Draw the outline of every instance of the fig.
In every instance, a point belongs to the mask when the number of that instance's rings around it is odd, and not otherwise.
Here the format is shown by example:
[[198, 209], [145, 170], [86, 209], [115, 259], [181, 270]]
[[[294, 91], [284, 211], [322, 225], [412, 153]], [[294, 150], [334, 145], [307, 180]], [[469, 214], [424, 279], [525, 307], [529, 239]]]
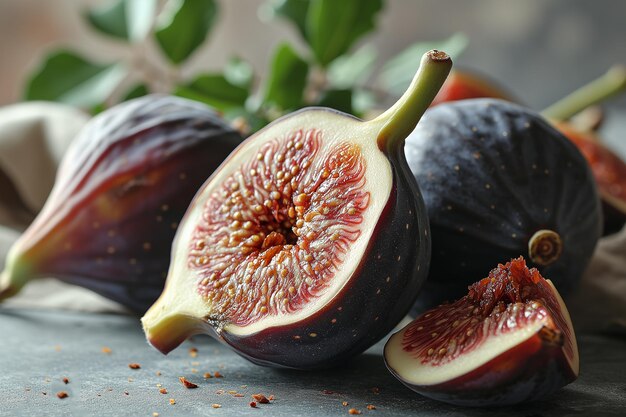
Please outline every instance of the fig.
[[0, 276], [0, 300], [14, 295], [30, 280], [44, 276], [51, 276], [66, 282], [88, 288], [137, 312], [144, 313], [162, 292], [169, 263], [169, 253], [176, 228], [198, 188], [228, 155], [243, 139], [212, 110], [204, 105], [185, 99], [169, 96], [149, 95], [117, 105], [90, 120], [72, 143], [61, 161], [54, 186], [41, 212], [9, 251], [5, 269]]
[[431, 106], [433, 106], [447, 102], [476, 98], [492, 98], [501, 99], [513, 102], [517, 102], [513, 95], [488, 77], [476, 71], [466, 70], [454, 69], [449, 75], [446, 81], [433, 101]]
[[547, 118], [576, 145], [585, 157], [590, 165], [597, 184], [602, 202], [604, 218], [604, 235], [615, 233], [622, 229], [626, 221], [626, 165], [622, 159], [603, 144], [601, 138], [595, 133], [603, 119], [603, 112], [589, 111], [590, 107], [626, 91], [626, 67], [619, 65], [612, 67], [600, 77], [581, 87], [542, 111], [542, 115]]
[[421, 189], [428, 212], [432, 236], [432, 254], [429, 276], [421, 292], [413, 314], [448, 300], [462, 296], [467, 285], [480, 279], [483, 273], [502, 260], [524, 255], [543, 274], [549, 276], [562, 294], [567, 294], [575, 288], [591, 257], [601, 233], [602, 223], [600, 203], [594, 179], [588, 164], [575, 145], [537, 114], [519, 105], [495, 99], [472, 99], [442, 104], [430, 109], [406, 141], [405, 151], [409, 165]]
[[254, 363], [270, 366], [303, 369], [331, 367], [359, 353], [385, 336], [408, 312], [426, 275], [430, 252], [430, 237], [426, 214], [418, 188], [407, 165], [403, 151], [404, 141], [436, 94], [451, 66], [451, 59], [441, 51], [427, 52], [410, 87], [394, 106], [368, 123], [340, 112], [322, 108], [305, 109], [279, 119], [246, 140], [206, 182], [195, 197], [181, 223], [173, 245], [172, 260], [164, 292], [141, 320], [149, 343], [166, 354], [192, 335], [206, 332]]
[[453, 404], [471, 406], [509, 405], [541, 398], [576, 380], [579, 370], [579, 356], [574, 332], [568, 311], [561, 297], [551, 281], [543, 278], [537, 269], [529, 269], [523, 258], [517, 258], [492, 270], [488, 277], [470, 286], [467, 294], [455, 302], [441, 305], [421, 315], [401, 330], [390, 337], [384, 348], [384, 359], [389, 370], [408, 387], [427, 397]]
[[555, 122], [555, 126], [569, 138], [578, 148], [587, 160], [592, 170], [602, 202], [603, 221], [603, 234], [607, 235], [615, 233], [621, 230], [626, 222], [626, 163], [616, 154], [606, 146], [602, 142], [595, 132], [579, 130], [565, 122]]

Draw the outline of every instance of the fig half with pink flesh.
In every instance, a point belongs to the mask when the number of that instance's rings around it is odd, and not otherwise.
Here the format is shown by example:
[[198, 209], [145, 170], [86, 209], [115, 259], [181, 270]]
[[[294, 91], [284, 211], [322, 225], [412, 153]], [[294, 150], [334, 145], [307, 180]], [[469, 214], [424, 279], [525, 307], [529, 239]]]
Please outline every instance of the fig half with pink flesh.
[[306, 369], [332, 366], [368, 348], [393, 328], [408, 311], [424, 279], [428, 267], [430, 248], [428, 223], [421, 196], [404, 157], [403, 143], [431, 102], [450, 70], [451, 60], [444, 52], [432, 51], [426, 54], [411, 86], [392, 108], [368, 123], [330, 109], [309, 108], [279, 119], [244, 142], [202, 187], [182, 221], [173, 246], [172, 260], [164, 293], [141, 320], [149, 343], [165, 354], [194, 334], [205, 333], [215, 336], [255, 363], [273, 366]]
[[574, 332], [568, 311], [559, 294], [551, 282], [543, 278], [536, 269], [528, 269], [522, 257], [492, 270], [488, 277], [470, 286], [468, 294], [456, 302], [441, 305], [423, 314], [389, 339], [383, 352], [387, 368], [408, 387], [425, 396], [453, 404], [475, 406], [508, 405], [541, 398], [576, 380], [579, 370], [579, 356]]
[[71, 144], [60, 165], [53, 189], [41, 212], [10, 250], [5, 269], [0, 276], [0, 301], [15, 294], [29, 281], [41, 277], [54, 277], [68, 283], [82, 286], [120, 303], [134, 311], [144, 313], [162, 292], [168, 267], [170, 248], [177, 227], [196, 191], [206, 179], [244, 139], [208, 106], [190, 100], [164, 95], [149, 95], [114, 106], [89, 121]]

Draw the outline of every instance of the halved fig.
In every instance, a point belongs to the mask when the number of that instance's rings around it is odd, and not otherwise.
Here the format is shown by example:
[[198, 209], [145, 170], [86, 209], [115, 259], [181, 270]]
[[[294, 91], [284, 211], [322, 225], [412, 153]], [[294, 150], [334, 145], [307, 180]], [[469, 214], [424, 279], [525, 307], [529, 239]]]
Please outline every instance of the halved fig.
[[195, 333], [208, 333], [257, 364], [304, 369], [331, 366], [368, 348], [393, 328], [410, 309], [428, 269], [430, 246], [428, 223], [421, 196], [403, 155], [404, 141], [434, 97], [452, 65], [447, 54], [433, 50], [426, 54], [411, 86], [394, 106], [374, 120], [364, 122], [342, 113], [322, 108], [305, 109], [276, 121], [244, 142], [202, 187], [186, 213], [173, 244], [171, 265], [164, 293], [141, 320], [149, 343], [165, 354]]
[[602, 202], [604, 224], [603, 235], [615, 233], [621, 230], [626, 222], [626, 163], [615, 153], [602, 143], [601, 139], [592, 131], [582, 131], [565, 122], [554, 122], [556, 127], [568, 137], [578, 148], [588, 161], [594, 176]]
[[542, 115], [546, 117], [563, 133], [574, 143], [585, 157], [590, 166], [594, 176], [602, 202], [602, 209], [604, 216], [604, 235], [612, 234], [621, 230], [626, 222], [626, 163], [616, 154], [603, 144], [596, 131], [603, 119], [603, 114], [597, 110], [593, 111], [593, 106], [626, 91], [626, 67], [622, 65], [615, 65], [600, 77], [581, 87], [542, 111]]
[[198, 188], [243, 139], [210, 108], [194, 101], [166, 95], [148, 95], [113, 107], [90, 120], [71, 144], [60, 165], [52, 192], [35, 220], [12, 247], [7, 257], [6, 268], [0, 275], [0, 300], [13, 296], [28, 282], [39, 277], [54, 277], [66, 282], [86, 287], [139, 313], [144, 313], [162, 292], [168, 267], [171, 244], [178, 224]]
[[441, 305], [423, 314], [389, 339], [383, 352], [387, 367], [397, 378], [410, 388], [427, 397], [454, 404], [473, 406], [506, 405], [541, 398], [576, 380], [579, 370], [579, 356], [574, 332], [567, 308], [551, 281], [544, 279], [536, 269], [528, 269], [523, 258], [517, 258], [492, 270], [488, 277], [470, 286], [468, 294], [455, 302]]

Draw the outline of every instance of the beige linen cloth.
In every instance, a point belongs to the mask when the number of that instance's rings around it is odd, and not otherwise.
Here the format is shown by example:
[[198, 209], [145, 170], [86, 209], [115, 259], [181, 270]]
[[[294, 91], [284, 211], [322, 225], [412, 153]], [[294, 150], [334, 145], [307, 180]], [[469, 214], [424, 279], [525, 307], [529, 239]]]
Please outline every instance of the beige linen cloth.
[[[53, 184], [56, 168], [65, 150], [77, 132], [90, 118], [74, 108], [58, 104], [43, 103], [23, 103], [0, 108], [0, 193], [0, 236], [0, 269], [4, 264], [5, 256], [11, 244], [28, 225], [32, 218], [41, 208]], [[626, 227], [622, 232], [601, 240], [591, 263], [584, 275], [583, 281], [578, 291], [566, 300], [575, 325], [579, 331], [607, 332], [626, 336]], [[122, 307], [87, 290], [61, 283], [52, 279], [42, 279], [29, 283], [21, 293], [5, 302], [6, 306], [34, 308], [51, 308], [81, 311], [108, 312], [125, 312]], [[7, 186], [1, 182], [11, 182], [15, 192], [6, 192]]]

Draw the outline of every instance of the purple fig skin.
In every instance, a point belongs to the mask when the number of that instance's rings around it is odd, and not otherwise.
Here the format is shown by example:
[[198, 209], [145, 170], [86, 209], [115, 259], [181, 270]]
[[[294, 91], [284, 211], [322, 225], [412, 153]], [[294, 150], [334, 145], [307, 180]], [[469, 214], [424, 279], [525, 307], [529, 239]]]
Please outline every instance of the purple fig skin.
[[92, 119], [79, 134], [62, 160], [53, 190], [40, 214], [11, 250], [4, 275], [9, 277], [9, 286], [0, 284], [0, 300], [15, 293], [28, 279], [49, 276], [88, 288], [137, 312], [144, 312], [162, 291], [169, 264], [171, 246], [177, 227], [196, 191], [239, 143], [244, 139], [207, 106], [190, 100], [164, 95], [149, 95], [117, 105]]
[[220, 333], [220, 338], [242, 356], [257, 364], [276, 367], [307, 369], [327, 368], [339, 365], [362, 352], [387, 335], [408, 312], [416, 298], [428, 272], [431, 245], [429, 227], [423, 200], [401, 150], [397, 154], [389, 155], [393, 173], [393, 189], [373, 236], [371, 242], [357, 270], [343, 289], [331, 302], [314, 315], [292, 325], [266, 329], [253, 335], [242, 337], [230, 334], [225, 330]]

